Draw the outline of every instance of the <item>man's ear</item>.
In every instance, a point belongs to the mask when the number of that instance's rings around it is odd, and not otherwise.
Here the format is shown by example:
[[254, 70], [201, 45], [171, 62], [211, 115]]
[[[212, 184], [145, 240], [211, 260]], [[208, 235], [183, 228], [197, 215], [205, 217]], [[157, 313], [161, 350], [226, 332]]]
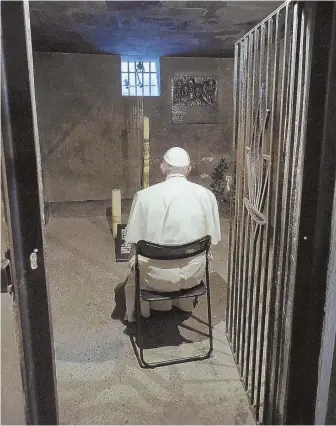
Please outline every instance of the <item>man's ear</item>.
[[188, 176], [192, 168], [192, 167], [190, 164], [187, 169], [187, 176]]
[[161, 163], [160, 168], [163, 175], [165, 175], [166, 174], [165, 169], [163, 163]]

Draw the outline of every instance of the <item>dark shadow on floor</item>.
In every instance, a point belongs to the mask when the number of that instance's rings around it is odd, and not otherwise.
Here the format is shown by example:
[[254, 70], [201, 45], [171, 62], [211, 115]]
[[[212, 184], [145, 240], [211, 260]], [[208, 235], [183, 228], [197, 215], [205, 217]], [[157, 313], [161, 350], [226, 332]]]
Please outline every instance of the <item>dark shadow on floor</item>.
[[126, 304], [124, 288], [126, 284], [127, 280], [126, 278], [125, 281], [122, 282], [117, 285], [114, 291], [115, 293], [115, 306], [111, 316], [112, 319], [119, 320], [124, 323], [124, 319], [126, 311]]
[[[190, 313], [185, 313], [174, 307], [170, 312], [163, 312], [151, 310], [151, 318], [143, 318], [143, 343], [144, 349], [156, 348], [170, 346], [178, 346], [183, 343], [190, 343], [194, 341], [182, 336], [178, 327], [183, 327], [183, 323], [190, 317]], [[136, 339], [136, 327], [135, 323], [127, 323], [126, 328], [124, 331], [125, 334]]]
[[113, 208], [109, 207], [107, 208], [106, 209], [106, 217], [110, 230], [112, 227], [112, 209]]
[[[143, 340], [145, 349], [169, 346], [177, 346], [183, 343], [201, 341], [208, 339], [207, 312], [206, 296], [202, 296], [192, 314], [181, 311], [174, 307], [170, 312], [151, 311], [151, 317], [143, 319]], [[227, 284], [218, 273], [213, 272], [210, 275], [212, 318], [213, 327], [225, 318], [226, 304], [226, 296]], [[126, 326], [124, 333], [135, 338], [136, 330], [135, 323], [129, 323], [124, 320], [126, 308], [124, 288], [126, 280], [115, 287], [115, 307], [111, 316], [112, 319], [119, 320]]]

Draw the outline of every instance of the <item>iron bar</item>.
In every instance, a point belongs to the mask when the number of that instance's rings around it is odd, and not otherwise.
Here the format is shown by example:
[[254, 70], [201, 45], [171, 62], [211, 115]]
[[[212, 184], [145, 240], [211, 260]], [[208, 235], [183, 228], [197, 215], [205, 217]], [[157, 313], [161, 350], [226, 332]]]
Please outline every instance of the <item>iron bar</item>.
[[[230, 196], [230, 217], [229, 240], [228, 267], [228, 276], [227, 283], [228, 281], [227, 294], [226, 319], [226, 334], [231, 338], [231, 334], [229, 334], [230, 326], [231, 322], [232, 302], [232, 297], [233, 293], [231, 289], [232, 285], [231, 271], [233, 266], [232, 263], [232, 256], [233, 226], [234, 216], [233, 207], [235, 195], [231, 189]], [[236, 117], [237, 115], [237, 91], [238, 79], [237, 75], [238, 69], [238, 45], [235, 45], [234, 69], [233, 80], [233, 143], [231, 155], [231, 159], [235, 158], [236, 145], [237, 123]], [[233, 161], [231, 161], [231, 166], [232, 180], [233, 178], [233, 171], [232, 167]]]
[[[252, 238], [251, 269], [248, 268], [247, 272], [248, 276], [248, 299], [247, 308], [248, 306], [246, 336], [245, 335], [246, 344], [245, 371], [245, 388], [248, 389], [249, 366], [250, 362], [250, 352], [252, 331], [251, 326], [254, 292], [253, 279], [255, 272], [256, 249], [257, 239], [257, 234], [259, 231], [259, 225], [255, 222], [251, 222], [252, 230], [255, 229], [251, 233]], [[254, 67], [253, 80], [253, 97], [254, 99], [257, 93], [258, 104], [258, 109], [255, 115], [252, 136], [250, 144], [251, 148], [255, 153], [258, 138], [257, 135], [257, 127], [260, 116], [260, 107], [261, 99], [260, 95], [261, 83], [261, 58], [263, 58], [263, 40], [262, 31], [258, 30], [254, 33], [256, 34], [255, 39], [257, 42], [254, 54], [254, 62], [253, 69]], [[251, 201], [256, 199], [256, 177], [255, 170], [250, 170], [249, 175], [249, 180], [251, 183], [251, 189], [249, 192], [249, 197]], [[257, 78], [257, 73], [259, 74], [259, 78]]]
[[[252, 327], [253, 311], [255, 314], [255, 306], [257, 306], [257, 289], [254, 284], [255, 283], [257, 254], [257, 246], [259, 241], [259, 253], [262, 246], [262, 237], [261, 239], [263, 225], [259, 225], [255, 224], [254, 240], [252, 252], [252, 258], [249, 299], [249, 308], [247, 334], [246, 364], [245, 387], [247, 391], [250, 371], [250, 362], [251, 360], [253, 365], [253, 359], [255, 328], [256, 327]], [[263, 24], [260, 28], [260, 51], [258, 57], [258, 86], [259, 99], [258, 114], [256, 118], [256, 125], [258, 120], [262, 124], [262, 105], [264, 93], [263, 86], [263, 72], [265, 36], [265, 28]], [[254, 152], [253, 171], [251, 176], [253, 184], [252, 198], [251, 202], [257, 204], [260, 182], [258, 182], [256, 166], [260, 153], [260, 140], [262, 133], [262, 126], [261, 124], [258, 134], [256, 131], [252, 143], [252, 148]], [[253, 400], [251, 396], [251, 404], [253, 404]], [[252, 345], [252, 354], [250, 354], [251, 347]], [[254, 326], [256, 325], [254, 320]]]
[[241, 365], [241, 374], [244, 375], [245, 358], [245, 354], [246, 334], [245, 329], [246, 331], [246, 316], [247, 312], [248, 290], [249, 274], [250, 266], [250, 262], [251, 232], [251, 216], [249, 215], [248, 217], [246, 237], [244, 247], [246, 254], [245, 272], [243, 284], [244, 288], [244, 300], [242, 310], [243, 319], [242, 326], [242, 342]]
[[[244, 296], [243, 304], [241, 313], [242, 319], [242, 324], [241, 337], [242, 341], [241, 348], [241, 372], [243, 376], [245, 357], [245, 339], [247, 302], [248, 294], [248, 283], [250, 259], [250, 233], [251, 223], [250, 214], [247, 217], [247, 228], [246, 237], [244, 243], [244, 251], [245, 255], [244, 272], [242, 279], [242, 289]], [[250, 85], [249, 89], [248, 110], [248, 135], [250, 141], [251, 139], [254, 127], [253, 124], [254, 87], [255, 71], [255, 57], [254, 53], [256, 50], [256, 46], [254, 45], [255, 37], [255, 33], [252, 33], [250, 37], [248, 38], [250, 55], [249, 65], [251, 66], [252, 72], [248, 74], [248, 80]], [[246, 178], [245, 193], [248, 192], [248, 181]]]
[[245, 222], [247, 214], [246, 215], [246, 210], [243, 206], [241, 225], [242, 225], [242, 231], [241, 235], [240, 248], [241, 252], [240, 256], [241, 262], [240, 260], [239, 276], [238, 280], [239, 284], [238, 308], [237, 331], [236, 333], [237, 337], [237, 343], [236, 350], [237, 362], [239, 365], [240, 359], [240, 349], [241, 327], [241, 315], [243, 299], [243, 288], [241, 284], [242, 280], [245, 254], [243, 250], [243, 244], [245, 240], [245, 234], [246, 230], [245, 226], [246, 224]]
[[260, 227], [259, 243], [259, 247], [257, 268], [255, 278], [255, 302], [254, 306], [253, 327], [253, 332], [252, 355], [252, 363], [251, 392], [251, 399], [252, 405], [254, 404], [255, 384], [256, 362], [257, 348], [257, 344], [259, 321], [259, 306], [260, 296], [261, 280], [261, 276], [262, 270], [261, 270], [263, 254], [263, 246], [264, 226]]
[[[235, 351], [237, 359], [237, 363], [239, 363], [239, 354], [240, 332], [240, 322], [239, 318], [240, 308], [242, 300], [242, 291], [240, 283], [241, 281], [242, 265], [241, 261], [236, 271], [237, 277], [237, 305], [236, 303], [237, 314], [235, 328], [236, 331], [235, 336]], [[242, 205], [241, 212], [239, 217], [239, 242], [239, 259], [241, 259], [243, 255], [242, 247], [244, 239], [245, 230], [244, 226], [245, 218], [245, 211]], [[246, 121], [246, 110], [247, 109], [243, 108], [241, 117], [242, 117], [241, 127], [242, 131], [241, 134], [242, 142], [243, 147], [244, 144], [246, 133], [245, 125]], [[247, 53], [246, 43], [243, 43], [242, 55], [243, 65], [242, 69], [243, 73], [244, 77], [246, 73], [246, 51]], [[242, 100], [245, 104], [247, 100], [247, 89], [246, 80], [247, 79], [243, 78], [243, 89]], [[245, 180], [244, 177], [244, 168], [242, 168], [241, 186], [241, 190], [242, 198], [244, 195]], [[241, 160], [244, 164], [245, 155], [245, 151], [246, 150], [242, 149]]]
[[285, 139], [285, 151], [284, 178], [282, 196], [281, 226], [280, 237], [279, 261], [277, 270], [278, 278], [277, 318], [274, 331], [275, 339], [275, 347], [274, 352], [275, 356], [274, 373], [274, 385], [275, 391], [273, 394], [273, 407], [276, 401], [279, 386], [276, 386], [279, 378], [280, 350], [280, 335], [283, 318], [283, 309], [285, 289], [285, 267], [284, 262], [288, 241], [288, 235], [289, 213], [288, 207], [291, 193], [291, 183], [288, 177], [293, 164], [293, 153], [292, 136], [293, 122], [295, 113], [294, 100], [296, 92], [296, 83], [297, 65], [296, 61], [297, 49], [298, 25], [298, 4], [294, 4], [293, 14], [291, 56], [290, 72], [289, 91], [289, 99], [288, 118]]
[[[290, 318], [290, 312], [286, 313], [286, 307], [289, 301], [288, 297], [290, 289], [290, 286], [294, 284], [289, 275], [291, 268], [292, 258], [296, 250], [295, 248], [296, 244], [294, 236], [298, 225], [295, 214], [295, 207], [294, 198], [297, 190], [295, 181], [299, 164], [300, 137], [299, 136], [301, 120], [294, 119], [294, 125], [291, 130], [292, 150], [291, 156], [293, 163], [290, 169], [289, 177], [291, 190], [287, 201], [288, 203], [290, 215], [288, 224], [289, 236], [286, 248], [284, 264], [284, 292], [282, 310], [284, 318], [280, 332], [279, 345], [280, 345], [279, 356], [284, 361], [280, 363], [279, 370], [279, 377], [283, 376], [286, 363], [285, 360], [286, 355], [285, 350], [286, 349], [285, 336], [286, 329], [285, 325]], [[300, 29], [299, 34], [300, 40], [299, 44], [298, 65], [296, 80], [297, 89], [295, 94], [296, 96], [294, 117], [302, 117], [303, 86], [304, 80], [304, 62], [305, 56], [303, 51], [303, 47], [305, 42], [305, 28], [306, 24], [304, 14], [300, 13]], [[279, 386], [278, 401], [280, 398], [280, 393], [281, 389]]]
[[[241, 82], [240, 101], [239, 128], [240, 129], [239, 136], [239, 145], [237, 151], [237, 164], [243, 164], [244, 154], [244, 127], [242, 123], [244, 122], [245, 85], [244, 72], [245, 68], [244, 64], [245, 54], [245, 43], [243, 43], [241, 47], [240, 58], [240, 68]], [[238, 195], [237, 200], [236, 233], [235, 238], [237, 241], [241, 241], [241, 230], [242, 202], [242, 192], [244, 176], [243, 175], [243, 168], [239, 168], [239, 173], [237, 173], [237, 193]], [[235, 332], [233, 341], [233, 345], [235, 356], [237, 351], [237, 318], [238, 314], [237, 310], [240, 285], [238, 277], [239, 268], [236, 268], [235, 273], [235, 293], [234, 316], [234, 328]], [[240, 249], [236, 251], [236, 256], [235, 263], [238, 264]]]
[[267, 196], [268, 200], [267, 209], [267, 215], [268, 219], [266, 229], [265, 267], [262, 286], [263, 290], [261, 318], [261, 328], [262, 332], [260, 337], [259, 360], [257, 378], [256, 414], [259, 420], [260, 416], [260, 405], [261, 391], [262, 373], [264, 357], [263, 356], [266, 351], [264, 347], [265, 341], [265, 334], [267, 334], [266, 322], [267, 300], [269, 277], [270, 245], [270, 231], [271, 225], [270, 221], [272, 209], [272, 204], [273, 196], [272, 192], [273, 186], [274, 161], [273, 146], [274, 124], [276, 113], [278, 89], [277, 88], [278, 77], [279, 45], [279, 29], [280, 11], [275, 16], [275, 35], [274, 46], [273, 43], [273, 38], [271, 38], [270, 42], [274, 48], [274, 57], [272, 77], [272, 90], [271, 113], [270, 124], [269, 147], [269, 154], [271, 159], [269, 171], [269, 182]]
[[[240, 343], [242, 339], [241, 324], [242, 326], [242, 312], [243, 300], [245, 293], [245, 289], [243, 285], [244, 277], [244, 269], [246, 253], [244, 249], [245, 244], [246, 226], [246, 220], [248, 217], [248, 213], [243, 205], [242, 219], [241, 224], [242, 228], [242, 232], [240, 244], [240, 259], [239, 280], [238, 278], [239, 286], [238, 315], [237, 337], [238, 335], [237, 344], [237, 363], [240, 364], [241, 356], [241, 348]], [[245, 100], [246, 98], [246, 107], [245, 109], [246, 113], [244, 119], [244, 127], [245, 131], [244, 136], [244, 147], [248, 144], [251, 134], [250, 106], [251, 98], [251, 81], [250, 77], [251, 73], [251, 68], [252, 53], [250, 47], [250, 39], [246, 39], [245, 43], [246, 45], [247, 54], [244, 59], [245, 64], [244, 71], [244, 77], [246, 93]], [[246, 195], [246, 191], [248, 190], [248, 184], [247, 179], [244, 179], [242, 190], [243, 199]], [[244, 156], [243, 160], [245, 165], [246, 150], [244, 148]], [[243, 167], [243, 168], [245, 172], [245, 167]]]
[[248, 390], [249, 367], [250, 363], [250, 350], [251, 346], [252, 326], [252, 314], [254, 294], [254, 283], [252, 278], [255, 274], [256, 260], [256, 248], [257, 244], [260, 225], [254, 223], [255, 227], [254, 228], [254, 232], [252, 232], [253, 236], [252, 256], [251, 265], [251, 273], [249, 279], [249, 297], [248, 310], [247, 333], [246, 363], [245, 374], [245, 389]]
[[[236, 151], [236, 164], [238, 164], [240, 144], [239, 145], [240, 137], [240, 128], [239, 124], [242, 104], [241, 103], [241, 79], [240, 74], [242, 67], [241, 50], [241, 46], [237, 45], [236, 51], [237, 57], [237, 85], [236, 94], [238, 98], [237, 105], [236, 122], [237, 120], [236, 139], [235, 137], [236, 143], [235, 149]], [[231, 302], [230, 323], [230, 330], [231, 340], [233, 343], [234, 321], [235, 304], [236, 296], [236, 291], [237, 283], [235, 279], [236, 273], [236, 268], [237, 246], [238, 245], [234, 244], [232, 255], [232, 275], [233, 279], [232, 286]], [[237, 237], [238, 216], [239, 196], [239, 182], [240, 178], [239, 174], [240, 172], [237, 166], [236, 171], [236, 185], [235, 204], [234, 206], [235, 210], [233, 226], [233, 236], [235, 241]]]
[[[262, 121], [264, 116], [263, 99], [264, 95], [266, 98], [267, 89], [263, 82], [264, 78], [263, 78], [265, 55], [265, 41], [266, 35], [265, 24], [262, 24], [260, 28], [261, 28], [261, 36], [260, 51], [259, 74], [259, 80], [260, 104], [260, 117]], [[259, 165], [259, 169], [255, 171], [254, 179], [255, 187], [255, 200], [257, 201], [259, 197], [261, 190], [262, 181], [260, 178], [260, 171], [263, 167], [260, 167], [260, 162], [258, 161]], [[260, 150], [262, 154], [262, 151], [259, 147], [260, 145], [260, 138], [255, 138], [255, 149], [258, 153], [258, 158], [260, 155]], [[266, 104], [265, 109], [266, 111]]]
[[275, 197], [273, 219], [274, 217], [273, 234], [273, 249], [270, 264], [272, 269], [270, 280], [271, 285], [270, 292], [267, 338], [266, 345], [266, 355], [264, 403], [263, 423], [272, 423], [272, 412], [270, 411], [272, 402], [271, 396], [274, 391], [274, 382], [273, 378], [274, 370], [272, 369], [273, 363], [273, 348], [275, 340], [274, 330], [276, 311], [277, 287], [277, 280], [276, 271], [280, 233], [281, 211], [281, 191], [283, 175], [283, 149], [285, 136], [287, 109], [287, 103], [289, 87], [288, 82], [290, 63], [291, 29], [292, 11], [292, 4], [287, 4], [285, 8], [285, 22], [283, 51], [282, 60], [281, 90], [278, 135], [278, 142], [275, 187]]

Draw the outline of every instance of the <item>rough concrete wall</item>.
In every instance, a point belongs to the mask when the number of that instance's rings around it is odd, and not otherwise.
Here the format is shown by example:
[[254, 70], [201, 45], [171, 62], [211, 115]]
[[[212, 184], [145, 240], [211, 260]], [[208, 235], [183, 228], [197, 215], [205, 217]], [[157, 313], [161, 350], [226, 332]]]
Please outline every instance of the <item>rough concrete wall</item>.
[[48, 201], [73, 201], [105, 199], [110, 198], [110, 190], [122, 182], [126, 194], [132, 194], [137, 183], [138, 177], [136, 172], [134, 152], [135, 147], [132, 138], [123, 137], [125, 130], [129, 125], [129, 102], [120, 95], [120, 60], [119, 56], [68, 54], [45, 54], [35, 53], [34, 60], [37, 112], [47, 196]]
[[[131, 111], [136, 99], [121, 97], [120, 66], [120, 56], [98, 55], [35, 53], [34, 60], [37, 110], [45, 182], [46, 200], [51, 201], [75, 201], [108, 199], [112, 188], [121, 188], [123, 198], [132, 197], [139, 188], [140, 173], [139, 148], [132, 136], [131, 125]], [[171, 146], [180, 145], [188, 149], [195, 164], [192, 174], [192, 179], [207, 186], [210, 184], [210, 173], [222, 155], [227, 155], [231, 143], [232, 113], [232, 75], [233, 59], [176, 58], [161, 58], [161, 97], [144, 99], [144, 113], [150, 117], [150, 126], [152, 163], [150, 180], [151, 184], [161, 179], [159, 165], [164, 151]], [[217, 125], [172, 125], [170, 113], [170, 76], [175, 72], [201, 72], [218, 73], [220, 77], [220, 86], [221, 123]], [[212, 165], [204, 162], [204, 157], [214, 157]]]
[[[145, 98], [144, 107], [144, 114], [150, 117], [151, 164], [150, 177], [150, 183], [156, 183], [162, 179], [159, 167], [164, 152], [172, 146], [181, 146], [189, 152], [194, 166], [189, 179], [208, 187], [211, 182], [210, 175], [222, 156], [228, 156], [231, 149], [233, 117], [232, 92], [233, 59], [193, 58], [161, 58], [161, 96], [157, 98]], [[219, 76], [219, 90], [220, 124], [171, 124], [171, 91], [170, 81], [174, 73], [201, 73]], [[209, 159], [212, 159], [212, 163], [208, 163]]]

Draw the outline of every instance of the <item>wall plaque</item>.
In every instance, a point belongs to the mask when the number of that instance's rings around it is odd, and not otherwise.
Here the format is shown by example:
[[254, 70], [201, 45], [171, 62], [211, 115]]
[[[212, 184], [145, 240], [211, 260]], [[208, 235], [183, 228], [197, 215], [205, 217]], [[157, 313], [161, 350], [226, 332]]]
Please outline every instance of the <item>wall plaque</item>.
[[212, 76], [205, 76], [185, 74], [180, 74], [172, 77], [171, 82], [171, 97], [172, 119], [172, 124], [214, 124], [219, 122], [218, 93], [218, 77]]
[[129, 260], [129, 256], [131, 251], [131, 244], [127, 243], [125, 240], [127, 229], [126, 230], [127, 225], [125, 224], [118, 224], [117, 227], [117, 236], [115, 242], [115, 252], [116, 262], [126, 262]]

